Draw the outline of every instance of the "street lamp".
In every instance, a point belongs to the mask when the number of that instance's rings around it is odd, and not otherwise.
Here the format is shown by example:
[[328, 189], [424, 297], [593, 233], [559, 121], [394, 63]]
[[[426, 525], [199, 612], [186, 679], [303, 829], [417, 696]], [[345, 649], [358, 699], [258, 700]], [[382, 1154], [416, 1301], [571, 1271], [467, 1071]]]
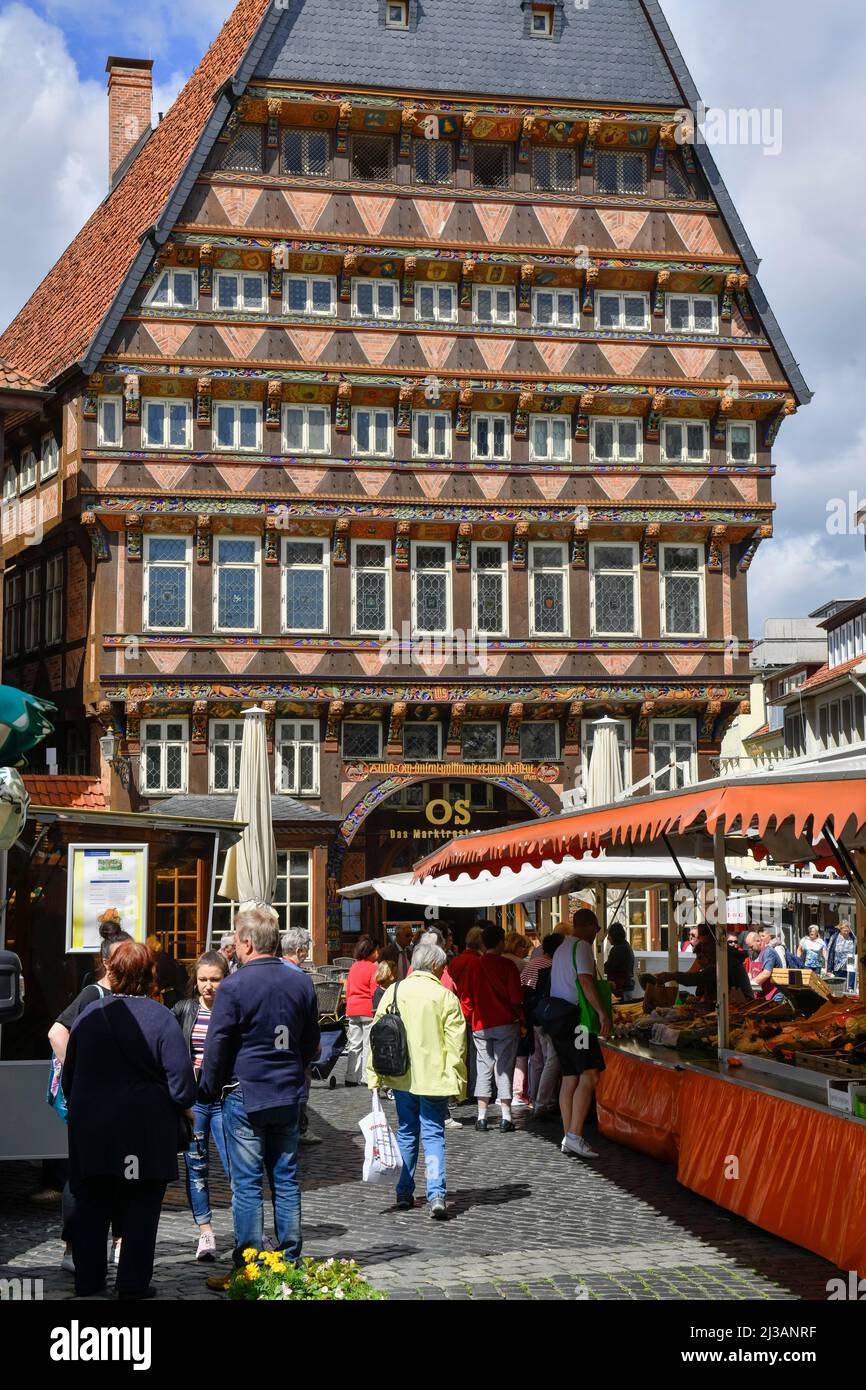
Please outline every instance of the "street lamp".
[[121, 738], [115, 731], [111, 731], [99, 738], [99, 745], [103, 757], [110, 767], [118, 776], [123, 787], [127, 788], [129, 784], [131, 767], [130, 760], [127, 756], [123, 756], [120, 751], [121, 745]]

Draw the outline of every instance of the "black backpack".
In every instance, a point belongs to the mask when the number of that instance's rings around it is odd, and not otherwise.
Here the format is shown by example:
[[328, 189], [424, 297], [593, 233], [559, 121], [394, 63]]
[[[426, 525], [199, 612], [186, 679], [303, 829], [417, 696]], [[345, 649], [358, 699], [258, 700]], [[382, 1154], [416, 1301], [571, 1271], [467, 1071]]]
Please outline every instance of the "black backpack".
[[373, 1069], [380, 1077], [397, 1078], [404, 1076], [410, 1069], [410, 1063], [407, 1034], [399, 1011], [397, 999], [399, 984], [395, 984], [392, 1000], [386, 1011], [373, 1025], [370, 1032], [370, 1046]]

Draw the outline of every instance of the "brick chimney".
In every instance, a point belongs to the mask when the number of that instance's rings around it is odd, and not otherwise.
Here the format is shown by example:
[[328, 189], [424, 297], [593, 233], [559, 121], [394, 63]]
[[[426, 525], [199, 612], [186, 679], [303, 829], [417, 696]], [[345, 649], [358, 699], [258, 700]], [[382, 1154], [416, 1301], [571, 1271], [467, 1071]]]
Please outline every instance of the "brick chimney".
[[152, 85], [153, 60], [135, 59], [112, 56], [107, 59], [109, 123], [109, 186], [113, 187], [117, 170], [127, 155], [151, 125]]

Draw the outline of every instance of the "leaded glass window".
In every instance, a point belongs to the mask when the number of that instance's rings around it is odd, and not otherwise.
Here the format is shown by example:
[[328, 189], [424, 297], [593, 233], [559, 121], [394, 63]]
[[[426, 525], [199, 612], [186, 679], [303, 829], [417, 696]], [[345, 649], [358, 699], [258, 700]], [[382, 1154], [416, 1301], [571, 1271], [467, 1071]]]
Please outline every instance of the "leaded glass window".
[[256, 451], [260, 448], [261, 418], [261, 404], [255, 403], [227, 402], [219, 401], [214, 404], [214, 443], [218, 450]]
[[450, 432], [451, 422], [450, 411], [413, 411], [413, 457], [447, 459], [450, 455]]
[[319, 724], [317, 720], [281, 720], [277, 722], [276, 739], [277, 761], [277, 789], [281, 793], [306, 796], [317, 795], [319, 791], [319, 753], [320, 747]]
[[263, 312], [267, 306], [267, 280], [264, 274], [249, 272], [233, 272], [219, 271], [215, 276], [214, 304], [216, 308], [229, 312]]
[[520, 756], [522, 761], [558, 761], [560, 756], [559, 747], [559, 727], [557, 721], [545, 721], [522, 722], [520, 729]]
[[564, 635], [567, 631], [567, 575], [565, 547], [555, 544], [532, 543], [530, 547], [529, 563], [530, 567], [530, 626], [533, 635]]
[[473, 145], [472, 167], [474, 187], [489, 189], [508, 189], [511, 181], [511, 150], [509, 145], [477, 141]]
[[143, 420], [142, 437], [142, 446], [147, 448], [186, 449], [190, 447], [192, 404], [190, 400], [156, 399], [145, 399], [142, 405]]
[[492, 722], [470, 721], [463, 724], [462, 735], [462, 756], [465, 761], [485, 762], [496, 761], [500, 756], [500, 724]]
[[475, 285], [473, 289], [473, 310], [475, 321], [481, 324], [498, 324], [509, 325], [515, 322], [515, 300], [513, 288]]
[[472, 457], [477, 459], [496, 460], [503, 460], [510, 458], [511, 417], [507, 414], [489, 414], [474, 412], [472, 416]]
[[730, 461], [748, 463], [754, 461], [755, 451], [755, 423], [750, 421], [736, 422], [731, 421], [728, 425], [727, 435], [728, 443], [728, 456]]
[[442, 728], [440, 723], [409, 722], [403, 726], [403, 757], [414, 761], [433, 759], [439, 759], [441, 755], [441, 742]]
[[665, 421], [663, 425], [663, 453], [665, 461], [676, 462], [706, 462], [708, 455], [708, 427], [706, 421]]
[[645, 294], [639, 293], [600, 291], [596, 296], [596, 327], [604, 329], [620, 329], [645, 330], [649, 325], [649, 307], [648, 298]]
[[98, 403], [97, 443], [99, 447], [123, 445], [123, 429], [122, 398], [118, 396], [100, 396]]
[[211, 792], [227, 792], [236, 793], [238, 789], [244, 721], [245, 720], [210, 720], [210, 762], [211, 766], [210, 787]]
[[631, 544], [596, 544], [591, 547], [592, 555], [592, 590], [591, 603], [593, 632], [602, 634], [633, 635], [637, 634], [637, 560], [636, 547]]
[[141, 726], [141, 792], [147, 794], [166, 794], [186, 791], [186, 779], [188, 724], [186, 720], [144, 720]]
[[344, 759], [374, 759], [381, 756], [381, 743], [382, 727], [379, 722], [351, 720], [344, 720], [341, 727], [342, 735], [342, 755]]
[[285, 309], [288, 314], [327, 316], [333, 316], [336, 311], [336, 277], [291, 275], [285, 280]]
[[392, 440], [393, 412], [389, 409], [359, 408], [352, 410], [353, 432], [353, 452], [360, 456], [369, 456], [390, 457], [392, 453]]
[[260, 172], [263, 167], [262, 126], [242, 123], [227, 146], [222, 162], [222, 168], [250, 172]]
[[283, 134], [283, 174], [318, 175], [328, 175], [330, 161], [329, 134], [323, 131], [288, 129]]
[[645, 155], [631, 152], [602, 151], [596, 154], [596, 183], [598, 192], [608, 194], [640, 194], [646, 191], [646, 160]]
[[429, 321], [452, 322], [456, 321], [456, 288], [452, 283], [440, 284], [429, 282], [416, 283], [415, 292], [416, 319]]
[[428, 634], [444, 633], [450, 630], [450, 546], [413, 542], [413, 625], [416, 632]]
[[530, 428], [530, 461], [566, 461], [570, 459], [570, 417], [562, 415], [544, 415], [536, 414], [531, 417]]
[[398, 287], [396, 281], [385, 279], [365, 279], [355, 278], [352, 283], [353, 301], [353, 314], [357, 317], [393, 320], [399, 317], [398, 302]]
[[196, 272], [190, 269], [169, 267], [163, 271], [147, 297], [146, 303], [163, 307], [186, 308], [195, 308], [197, 303], [198, 277]]
[[574, 327], [577, 322], [577, 298], [574, 290], [538, 289], [533, 292], [533, 323], [539, 326], [557, 326]]
[[252, 631], [258, 628], [259, 553], [260, 545], [258, 538], [219, 538], [216, 543], [215, 586], [215, 627], [221, 630]]
[[605, 462], [636, 462], [640, 460], [642, 451], [642, 422], [639, 418], [617, 417], [594, 417], [591, 423], [591, 457], [594, 461]]
[[696, 727], [694, 720], [656, 720], [650, 722], [650, 744], [654, 791], [673, 790], [690, 785], [695, 781]]
[[328, 626], [327, 599], [327, 567], [328, 549], [326, 541], [286, 538], [283, 544], [283, 571], [284, 631], [324, 632]]
[[387, 181], [391, 179], [392, 141], [390, 137], [368, 136], [355, 135], [352, 139], [352, 178], [365, 181]]
[[418, 139], [414, 140], [414, 180], [416, 184], [450, 186], [453, 182], [454, 154], [454, 144], [448, 141]]
[[191, 538], [184, 536], [164, 536], [146, 535], [143, 593], [143, 624], [146, 630], [160, 629], [185, 630], [190, 626], [189, 612], [191, 573]]
[[320, 454], [328, 451], [330, 444], [330, 408], [326, 406], [307, 406], [291, 404], [284, 407], [283, 414], [284, 440], [284, 451], [290, 453], [313, 453]]
[[541, 191], [571, 191], [575, 189], [577, 177], [576, 160], [576, 151], [571, 148], [552, 146], [537, 146], [533, 151], [532, 161], [534, 187]]
[[389, 542], [352, 541], [352, 617], [353, 631], [364, 633], [384, 633], [390, 625], [389, 560]]
[[665, 545], [661, 547], [661, 567], [663, 630], [666, 634], [683, 635], [700, 635], [703, 629], [703, 569], [699, 547], [690, 545], [681, 546]]
[[507, 597], [507, 550], [503, 544], [473, 543], [473, 596], [474, 624], [476, 633], [504, 635], [507, 627], [506, 601]]
[[668, 331], [704, 333], [713, 333], [717, 331], [718, 302], [715, 296], [704, 295], [670, 294], [666, 298], [666, 327]]

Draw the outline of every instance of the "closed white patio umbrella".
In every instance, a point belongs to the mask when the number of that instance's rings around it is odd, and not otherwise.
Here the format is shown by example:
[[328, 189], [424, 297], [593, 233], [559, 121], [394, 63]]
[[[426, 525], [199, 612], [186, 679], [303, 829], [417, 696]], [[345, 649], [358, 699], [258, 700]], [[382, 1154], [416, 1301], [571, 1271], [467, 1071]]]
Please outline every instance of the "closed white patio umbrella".
[[619, 799], [623, 792], [623, 781], [619, 754], [618, 723], [607, 716], [593, 722], [593, 744], [589, 762], [587, 781], [587, 807], [608, 805]]
[[221, 896], [238, 902], [241, 908], [272, 905], [276, 884], [277, 865], [273, 825], [265, 723], [266, 711], [257, 707], [243, 711], [244, 725], [240, 761], [235, 819], [247, 823], [239, 841], [228, 850], [223, 876], [219, 891]]

